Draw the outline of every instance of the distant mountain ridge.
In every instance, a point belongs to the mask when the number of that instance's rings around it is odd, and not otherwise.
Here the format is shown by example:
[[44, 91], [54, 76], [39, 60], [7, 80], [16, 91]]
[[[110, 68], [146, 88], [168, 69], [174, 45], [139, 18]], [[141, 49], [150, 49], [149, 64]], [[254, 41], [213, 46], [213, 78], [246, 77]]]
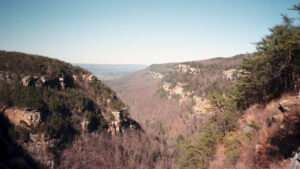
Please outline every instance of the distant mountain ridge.
[[144, 69], [149, 66], [148, 65], [132, 64], [86, 64], [76, 63], [72, 65], [74, 65], [79, 66], [86, 69], [90, 71], [101, 80], [109, 80], [123, 76], [140, 70]]

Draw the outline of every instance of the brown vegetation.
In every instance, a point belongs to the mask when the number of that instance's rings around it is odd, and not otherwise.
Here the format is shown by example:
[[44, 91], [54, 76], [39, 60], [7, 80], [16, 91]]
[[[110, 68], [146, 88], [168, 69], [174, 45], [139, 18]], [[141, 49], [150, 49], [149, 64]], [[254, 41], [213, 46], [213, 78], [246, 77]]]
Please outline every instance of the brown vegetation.
[[122, 134], [114, 136], [106, 133], [92, 133], [84, 135], [79, 138], [68, 148], [63, 152], [60, 165], [58, 168], [90, 169], [108, 169], [115, 168], [113, 169], [132, 168], [145, 168], [143, 169], [162, 168], [166, 169], [171, 168], [175, 168], [171, 165], [174, 163], [171, 158], [167, 156], [166, 147], [162, 144], [157, 141], [154, 141], [144, 134], [137, 132], [127, 131]]
[[[287, 159], [292, 157], [292, 153], [297, 150], [300, 138], [299, 129], [300, 115], [299, 117], [300, 103], [300, 96], [291, 95], [286, 95], [269, 103], [266, 107], [259, 105], [255, 105], [251, 106], [239, 120], [239, 126], [237, 130], [238, 131], [246, 133], [250, 133], [251, 141], [245, 144], [245, 141], [240, 140], [243, 144], [240, 148], [239, 159], [236, 164], [230, 165], [226, 164], [226, 157], [224, 153], [225, 151], [221, 143], [219, 146], [215, 158], [211, 163], [211, 168], [217, 168], [221, 166], [227, 166], [227, 168], [252, 169], [269, 168], [279, 169], [288, 168], [290, 161]], [[283, 112], [279, 109], [280, 105], [281, 105], [289, 109], [289, 111]], [[251, 123], [255, 123], [255, 125], [259, 127], [259, 129], [255, 129]]]
[[[242, 58], [247, 56], [242, 55], [229, 58], [220, 58], [201, 61], [160, 65], [152, 65], [147, 69], [107, 82], [116, 92], [119, 97], [129, 106], [132, 117], [138, 121], [139, 121], [147, 133], [152, 133], [157, 136], [156, 139], [167, 143], [169, 156], [176, 157], [175, 144], [181, 138], [187, 138], [198, 134], [202, 129], [204, 125], [214, 114], [211, 110], [205, 109], [205, 112], [200, 113], [194, 110], [200, 105], [207, 107], [209, 105], [203, 105], [206, 94], [217, 89], [230, 86], [233, 82], [225, 76], [223, 71], [236, 67], [241, 62]], [[163, 95], [161, 88], [166, 79], [166, 78], [176, 83], [181, 82], [187, 84], [185, 87], [183, 92], [192, 92], [193, 94], [182, 101], [179, 101], [178, 96], [171, 97], [171, 99]], [[192, 69], [199, 67], [200, 71], [195, 73], [190, 71], [188, 76], [181, 72], [176, 72], [176, 67], [180, 64], [191, 65]], [[153, 77], [153, 72], [157, 72], [164, 76], [162, 78], [157, 78]], [[197, 103], [193, 102], [197, 100]], [[197, 90], [200, 92], [195, 92]]]

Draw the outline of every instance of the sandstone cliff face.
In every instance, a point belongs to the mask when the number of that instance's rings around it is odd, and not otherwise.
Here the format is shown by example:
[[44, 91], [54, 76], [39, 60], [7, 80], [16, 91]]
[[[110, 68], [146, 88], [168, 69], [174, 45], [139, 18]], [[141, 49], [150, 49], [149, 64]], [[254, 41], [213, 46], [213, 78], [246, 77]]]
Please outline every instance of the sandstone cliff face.
[[36, 87], [47, 86], [51, 86], [53, 88], [64, 89], [68, 86], [67, 85], [64, 78], [59, 76], [57, 77], [51, 78], [47, 78], [44, 76], [38, 76], [24, 75], [22, 76], [21, 74], [20, 78], [23, 85], [24, 86], [31, 86]]
[[178, 64], [175, 68], [176, 71], [179, 72], [187, 73], [188, 72], [191, 74], [196, 74], [200, 72], [201, 71], [197, 68], [189, 66], [191, 65], [183, 64]]
[[16, 74], [12, 72], [10, 72], [0, 71], [0, 81], [7, 82], [5, 83], [19, 82], [24, 86], [31, 86], [35, 87], [48, 86], [54, 88], [65, 89], [66, 85], [70, 85], [71, 84], [66, 84], [65, 79], [65, 78], [60, 76], [54, 77], [49, 77], [42, 75], [36, 75], [20, 74]]
[[[60, 140], [55, 139], [51, 139], [46, 133], [36, 133], [31, 132], [29, 135], [29, 139], [25, 142], [20, 143], [23, 149], [35, 160], [43, 166], [51, 169], [55, 168], [56, 164], [56, 160], [54, 155], [48, 150], [55, 147]], [[30, 127], [34, 127], [41, 122], [41, 113], [35, 110], [28, 108], [24, 108], [10, 107], [3, 110], [3, 114], [8, 119], [10, 123], [16, 126], [29, 128]], [[115, 135], [127, 129], [125, 128], [137, 128], [137, 124], [130, 123], [128, 119], [121, 117], [121, 113], [117, 111], [112, 111], [113, 119], [109, 124], [108, 132], [109, 132], [113, 135]], [[85, 136], [88, 132], [89, 134], [88, 129], [89, 121], [85, 119], [79, 123], [81, 123], [81, 134]]]
[[109, 129], [108, 129], [114, 136], [117, 132], [121, 132], [122, 131], [121, 126], [121, 119], [122, 121], [120, 114], [120, 112], [114, 111], [112, 113], [113, 117], [113, 121], [112, 119], [110, 126], [109, 124]]
[[[51, 153], [49, 151], [50, 148], [54, 148], [56, 146], [57, 140], [53, 139], [50, 138], [47, 134], [43, 133], [33, 134], [35, 133], [31, 132], [29, 134], [29, 139], [24, 142], [20, 142], [21, 147], [36, 161], [41, 164], [41, 165], [46, 167], [52, 169], [55, 167], [55, 156]], [[10, 123], [17, 127], [22, 127], [30, 129], [33, 128], [41, 122], [41, 113], [35, 110], [28, 108], [9, 107], [2, 110], [4, 116], [8, 119]]]
[[193, 112], [196, 114], [204, 114], [210, 112], [208, 111], [211, 107], [211, 104], [209, 102], [206, 98], [198, 97], [199, 96], [194, 96], [193, 99], [194, 104], [193, 108]]
[[[27, 128], [30, 130], [29, 139], [25, 142], [21, 142], [20, 144], [23, 149], [37, 162], [43, 166], [47, 168], [54, 169], [56, 166], [56, 156], [48, 150], [57, 146], [56, 145], [60, 141], [56, 139], [52, 139], [45, 133], [37, 133], [31, 132], [30, 128], [33, 128], [38, 125], [41, 121], [41, 112], [27, 108], [9, 107], [2, 110], [3, 114], [9, 121], [9, 122], [15, 126]], [[133, 128], [138, 129], [139, 127], [137, 123], [132, 123], [133, 121], [126, 118], [122, 117], [120, 111], [112, 111], [113, 119], [109, 124], [109, 128], [106, 130], [113, 135], [115, 135], [122, 132], [128, 128]], [[88, 130], [89, 121], [84, 118], [80, 121], [81, 127], [81, 135], [85, 135], [90, 132]]]
[[16, 126], [29, 126], [29, 127], [33, 126], [33, 127], [37, 125], [41, 120], [41, 113], [35, 110], [33, 110], [29, 108], [24, 108], [10, 107], [5, 109], [4, 110], [4, 114], [8, 119], [10, 122]]

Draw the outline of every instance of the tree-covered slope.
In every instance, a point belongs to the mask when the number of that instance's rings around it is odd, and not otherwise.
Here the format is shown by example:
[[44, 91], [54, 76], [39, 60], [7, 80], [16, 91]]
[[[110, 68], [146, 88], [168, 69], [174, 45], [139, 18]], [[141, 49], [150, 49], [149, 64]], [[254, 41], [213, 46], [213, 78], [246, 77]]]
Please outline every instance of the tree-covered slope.
[[[238, 68], [239, 75], [226, 95], [221, 92], [217, 91], [212, 92], [209, 98], [212, 108], [216, 113], [214, 117], [206, 124], [205, 129], [192, 139], [187, 139], [177, 145], [180, 153], [179, 158], [179, 166], [182, 168], [208, 168], [210, 164], [207, 160], [213, 160], [211, 168], [217, 168], [226, 166], [226, 168], [278, 168], [287, 167], [285, 160], [292, 157], [294, 152], [300, 146], [299, 141], [299, 98], [298, 94], [300, 85], [299, 83], [300, 75], [300, 26], [292, 23], [293, 19], [283, 15], [283, 23], [275, 26], [270, 29], [270, 34], [265, 36], [257, 44], [257, 51], [249, 58], [245, 58]], [[295, 5], [295, 9], [299, 9], [299, 5]], [[283, 96], [288, 94], [292, 97]], [[218, 152], [217, 156], [213, 155]]]
[[[166, 143], [168, 148], [169, 154], [176, 161], [182, 154], [176, 150], [176, 144], [187, 138], [192, 137], [203, 130], [206, 124], [215, 113], [211, 108], [209, 101], [210, 92], [217, 91], [225, 95], [229, 92], [230, 86], [234, 84], [238, 76], [237, 68], [239, 63], [241, 63], [243, 59], [251, 56], [251, 54], [246, 55], [239, 55], [227, 58], [218, 58], [200, 61], [196, 61], [179, 63], [159, 64], [153, 65], [146, 69], [120, 78], [109, 81], [108, 83], [116, 92], [121, 99], [129, 106], [132, 117], [138, 120], [146, 131], [157, 135], [157, 139]], [[203, 160], [207, 161], [204, 157]]]
[[[67, 151], [78, 148], [75, 143], [82, 139], [88, 142], [92, 134], [100, 142], [110, 143], [109, 147], [113, 149], [106, 150], [99, 148], [98, 153], [116, 153], [113, 147], [117, 148], [119, 144], [123, 146], [123, 152], [133, 151], [137, 158], [144, 155], [133, 147], [128, 146], [123, 143], [133, 144], [127, 135], [131, 135], [132, 141], [142, 137], [148, 138], [142, 131], [138, 123], [131, 119], [127, 108], [123, 102], [117, 97], [116, 93], [89, 72], [79, 67], [75, 67], [70, 64], [54, 59], [45, 57], [15, 52], [0, 51], [0, 113], [1, 117], [0, 142], [1, 150], [0, 157], [0, 167], [19, 168], [18, 166], [24, 166], [24, 168], [55, 168], [60, 165], [67, 163], [76, 166], [78, 161], [72, 161], [73, 157], [61, 161], [62, 157], [62, 151]], [[148, 141], [148, 150], [155, 149], [158, 154], [155, 158], [156, 161], [149, 160], [145, 158], [139, 160], [140, 166], [147, 162], [152, 165], [159, 159], [161, 154], [161, 148], [149, 147], [155, 143], [143, 138], [144, 142], [136, 142], [135, 145], [141, 145]], [[133, 168], [137, 163], [126, 163], [129, 159], [124, 157], [125, 153], [118, 156], [122, 159], [119, 162], [107, 161], [102, 165], [113, 166], [122, 166], [131, 165]], [[82, 151], [78, 155], [85, 156], [90, 152]], [[122, 136], [112, 136], [110, 135], [121, 135]]]
[[[176, 63], [161, 65], [152, 65], [147, 69], [123, 78], [109, 82], [112, 87], [132, 110], [133, 116], [139, 119], [143, 125], [154, 130], [166, 140], [171, 143], [169, 147], [173, 147], [174, 143], [176, 148], [173, 155], [177, 162], [179, 168], [208, 168], [215, 157], [216, 152], [225, 156], [224, 161], [215, 161], [219, 164], [213, 166], [233, 168], [272, 168], [272, 164], [276, 165], [292, 156], [292, 150], [296, 151], [300, 144], [294, 141], [299, 139], [299, 114], [299, 104], [294, 103], [300, 100], [295, 95], [299, 92], [300, 80], [300, 26], [292, 22], [296, 19], [283, 15], [283, 22], [270, 29], [270, 34], [265, 36], [257, 44], [257, 51], [245, 57], [239, 56], [231, 58], [219, 58], [196, 62]], [[286, 94], [290, 94], [294, 97], [283, 97], [283, 102], [292, 103], [285, 111], [284, 104], [274, 104], [280, 108], [273, 108], [271, 113], [266, 105]], [[263, 151], [251, 145], [249, 149], [243, 149], [244, 145], [257, 143], [258, 148], [261, 144], [266, 144]], [[263, 158], [262, 162], [248, 155], [254, 152], [257, 156]], [[242, 116], [247, 114], [253, 117], [250, 121]], [[262, 134], [266, 135], [261, 142], [251, 139], [260, 139]], [[284, 145], [291, 147], [288, 151], [283, 150]], [[300, 5], [296, 5], [293, 9], [299, 10]], [[262, 126], [264, 131], [258, 132]], [[271, 160], [278, 160], [277, 163]], [[283, 110], [282, 114], [278, 113]]]

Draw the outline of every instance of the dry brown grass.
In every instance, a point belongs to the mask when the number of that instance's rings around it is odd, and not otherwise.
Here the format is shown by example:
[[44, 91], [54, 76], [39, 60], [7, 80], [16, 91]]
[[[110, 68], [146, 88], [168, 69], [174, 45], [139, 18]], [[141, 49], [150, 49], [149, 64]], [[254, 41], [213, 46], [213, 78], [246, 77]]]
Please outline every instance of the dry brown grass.
[[[236, 165], [230, 166], [226, 166], [221, 160], [225, 158], [222, 149], [222, 144], [218, 146], [216, 157], [211, 163], [211, 169], [216, 168], [214, 167], [223, 165], [228, 168], [249, 169], [262, 169], [266, 168], [279, 169], [288, 168], [289, 164], [289, 158], [293, 150], [296, 150], [299, 145], [300, 136], [299, 133], [299, 125], [300, 117], [296, 114], [300, 112], [300, 100], [296, 96], [287, 94], [278, 99], [274, 100], [265, 106], [258, 105], [254, 105], [245, 111], [243, 116], [239, 120], [239, 128], [236, 130], [253, 133], [251, 142], [242, 146], [240, 157]], [[290, 111], [282, 113], [278, 108], [280, 102], [284, 101], [286, 99], [285, 105], [290, 108]], [[254, 122], [260, 129], [257, 131], [247, 125], [251, 122]], [[272, 122], [268, 120], [273, 118]], [[282, 118], [278, 117], [282, 116]]]

